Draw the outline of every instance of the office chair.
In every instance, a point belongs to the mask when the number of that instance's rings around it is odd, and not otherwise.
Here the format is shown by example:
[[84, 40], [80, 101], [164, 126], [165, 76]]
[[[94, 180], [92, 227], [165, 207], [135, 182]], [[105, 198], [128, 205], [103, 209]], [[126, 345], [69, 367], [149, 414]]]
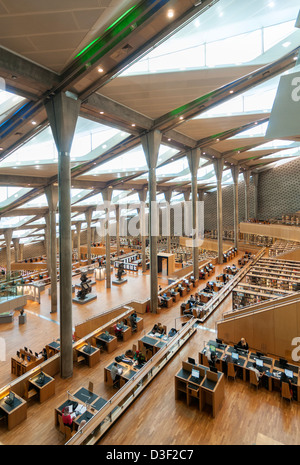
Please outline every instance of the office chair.
[[228, 362], [227, 367], [227, 378], [233, 378], [235, 380], [237, 373], [235, 369], [234, 364], [232, 362]]
[[291, 402], [292, 398], [292, 394], [289, 383], [287, 382], [282, 382], [281, 391], [281, 397], [287, 399]]
[[93, 393], [93, 390], [94, 386], [93, 382], [90, 381], [88, 386], [88, 390]]
[[257, 380], [256, 374], [253, 370], [249, 370], [250, 376], [249, 380], [251, 385], [253, 385], [258, 389], [260, 382], [261, 381]]

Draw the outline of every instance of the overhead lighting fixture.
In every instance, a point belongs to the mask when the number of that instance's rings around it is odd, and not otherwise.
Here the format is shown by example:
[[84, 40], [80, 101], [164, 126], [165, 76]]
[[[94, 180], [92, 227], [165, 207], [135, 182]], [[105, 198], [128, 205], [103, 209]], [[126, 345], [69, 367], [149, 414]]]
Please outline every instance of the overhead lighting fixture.
[[284, 42], [282, 45], [283, 47], [287, 47], [292, 44], [291, 43], [291, 42], [287, 41], [288, 42]]
[[135, 123], [132, 123], [131, 126], [134, 127], [136, 126]]
[[100, 111], [100, 114], [104, 114], [104, 112], [102, 111]]
[[235, 91], [232, 90], [230, 90], [229, 93], [231, 94]]
[[173, 18], [174, 16], [174, 10], [170, 9], [171, 10], [168, 10], [167, 14], [168, 18]]
[[98, 72], [101, 73], [104, 71], [103, 68], [99, 67], [101, 68], [98, 68]]
[[34, 121], [32, 121], [32, 125], [36, 125], [37, 123]]

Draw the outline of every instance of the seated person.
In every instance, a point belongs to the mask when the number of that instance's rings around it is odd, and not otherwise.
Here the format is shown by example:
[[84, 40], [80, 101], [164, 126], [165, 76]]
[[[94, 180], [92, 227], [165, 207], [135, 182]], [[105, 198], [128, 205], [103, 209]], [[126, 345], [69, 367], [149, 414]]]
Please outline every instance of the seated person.
[[191, 295], [188, 301], [191, 305], [192, 306], [196, 301], [195, 297], [192, 295]]
[[67, 406], [62, 409], [62, 418], [63, 424], [67, 426], [72, 427], [73, 423], [73, 420], [76, 416], [75, 412], [71, 413], [69, 407]]
[[130, 315], [129, 319], [132, 329], [136, 329], [137, 327], [137, 315], [135, 311], [134, 313]]
[[160, 295], [158, 295], [158, 302], [159, 306], [162, 306], [166, 307], [167, 305], [167, 300], [163, 297]]
[[293, 396], [292, 383], [291, 378], [290, 378], [287, 376], [286, 376], [285, 372], [282, 372], [280, 378], [280, 389], [282, 389], [282, 383], [285, 382], [289, 384], [289, 385], [291, 396]]
[[119, 324], [114, 324], [113, 327], [115, 334], [117, 338], [121, 338], [122, 336], [122, 328], [119, 328], [121, 327], [117, 325]]
[[118, 383], [118, 385], [120, 380], [120, 376], [123, 372], [123, 369], [118, 367], [118, 364], [115, 362], [112, 367], [111, 370], [111, 374], [112, 380], [114, 384]]
[[168, 337], [172, 337], [176, 335], [177, 334], [177, 330], [175, 328], [171, 328], [171, 329], [168, 334]]
[[248, 344], [245, 339], [245, 338], [242, 337], [240, 341], [237, 343], [237, 347], [244, 350], [248, 350], [249, 348]]
[[183, 287], [180, 283], [178, 286], [178, 293], [179, 291], [181, 298], [182, 296], [182, 292], [184, 288]]
[[256, 362], [253, 362], [252, 367], [249, 368], [249, 370], [251, 370], [255, 372], [256, 376], [257, 382], [260, 383], [260, 381], [264, 373], [265, 372], [261, 372], [257, 369]]
[[205, 356], [206, 355], [208, 360], [209, 366], [211, 366], [215, 367], [215, 363], [217, 358], [217, 355], [211, 351], [209, 350], [211, 349], [207, 349], [205, 352]]

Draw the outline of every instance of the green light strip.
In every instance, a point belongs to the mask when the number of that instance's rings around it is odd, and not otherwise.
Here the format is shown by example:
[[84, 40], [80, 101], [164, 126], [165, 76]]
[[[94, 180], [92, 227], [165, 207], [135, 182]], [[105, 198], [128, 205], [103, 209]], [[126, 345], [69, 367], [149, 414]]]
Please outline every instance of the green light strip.
[[119, 22], [120, 20], [132, 10], [137, 6], [135, 5], [129, 9], [122, 15], [111, 25], [104, 31], [106, 32]]
[[80, 56], [81, 55], [96, 42], [100, 37], [99, 37], [95, 39], [89, 44], [80, 52], [74, 57], [74, 59]]
[[[134, 9], [136, 5], [135, 5], [128, 10], [122, 15], [112, 24], [103, 32], [107, 32], [109, 30], [119, 22], [125, 16], [132, 10]], [[80, 56], [94, 44], [100, 37], [98, 37], [95, 39], [90, 43], [81, 51], [74, 57], [74, 59], [78, 58]]]

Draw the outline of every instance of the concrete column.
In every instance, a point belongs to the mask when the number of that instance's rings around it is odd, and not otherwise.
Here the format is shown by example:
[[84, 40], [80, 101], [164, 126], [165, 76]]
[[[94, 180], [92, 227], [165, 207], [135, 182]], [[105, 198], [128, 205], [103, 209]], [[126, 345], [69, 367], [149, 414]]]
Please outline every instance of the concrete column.
[[51, 282], [50, 295], [51, 293], [51, 308], [50, 312], [53, 313], [57, 312], [57, 251], [56, 228], [56, 215], [58, 200], [58, 187], [53, 185], [45, 187], [45, 194], [47, 199], [49, 210], [49, 222], [50, 234], [49, 247], [50, 255], [49, 266], [47, 257], [47, 265]]
[[13, 240], [12, 238], [15, 254], [15, 262], [16, 264], [19, 260], [19, 238], [14, 238]]
[[92, 210], [93, 209], [88, 209], [85, 213], [85, 217], [87, 224], [87, 235], [86, 233], [87, 241], [87, 259], [89, 266], [91, 263], [91, 244], [92, 240], [91, 231]]
[[245, 219], [246, 221], [249, 220], [249, 214], [250, 216], [249, 209], [249, 195], [250, 179], [251, 171], [248, 170], [244, 172], [243, 171], [243, 175], [245, 183]]
[[106, 220], [105, 236], [106, 254], [106, 288], [111, 288], [111, 269], [110, 248], [110, 232], [109, 228], [110, 212], [110, 206], [112, 195], [112, 189], [113, 188], [109, 187], [102, 191], [102, 194], [103, 200], [106, 204], [106, 214], [105, 212]]
[[156, 169], [159, 149], [161, 141], [162, 135], [159, 131], [155, 130], [141, 137], [141, 140], [148, 168], [148, 179], [149, 201], [149, 237], [150, 259], [150, 312], [157, 313], [158, 296], [157, 259], [157, 246], [158, 224], [158, 209], [156, 201]]
[[58, 153], [58, 181], [59, 203], [59, 246], [60, 268], [60, 372], [62, 378], [70, 378], [73, 374], [73, 350], [72, 333], [73, 329], [72, 322], [72, 260], [71, 237], [71, 186], [70, 153], [81, 102], [78, 99], [69, 97], [64, 92], [56, 95], [50, 100], [46, 102], [45, 106]]
[[192, 205], [192, 238], [193, 242], [192, 246], [193, 266], [193, 274], [195, 279], [199, 279], [199, 245], [200, 241], [199, 234], [200, 236], [199, 228], [199, 224], [197, 198], [197, 192], [198, 188], [197, 183], [197, 175], [199, 167], [201, 153], [200, 149], [193, 149], [187, 153], [187, 158], [191, 175], [191, 183]]
[[190, 190], [183, 192], [184, 197], [183, 210], [183, 236], [185, 237], [189, 236], [189, 233], [191, 229], [190, 224], [191, 224], [191, 220], [189, 216], [189, 210], [186, 206], [186, 203], [189, 202], [190, 198]]
[[234, 206], [233, 204], [234, 216], [234, 247], [238, 249], [239, 235], [239, 217], [238, 196], [238, 186], [239, 170], [239, 166], [235, 165], [232, 169], [231, 167], [231, 172], [233, 180], [233, 198]]
[[19, 259], [21, 262], [24, 258], [24, 244], [19, 244]]
[[166, 224], [165, 226], [167, 231], [163, 232], [163, 236], [165, 233], [167, 236], [167, 253], [171, 253], [171, 220], [170, 213], [171, 209], [170, 208], [170, 204], [172, 196], [173, 191], [172, 190], [168, 190], [168, 191], [164, 193], [165, 198], [166, 202], [166, 216], [165, 214]]
[[12, 233], [13, 233], [12, 229], [5, 229], [4, 232], [4, 237], [6, 245], [6, 277], [9, 278], [11, 274], [11, 249]]
[[80, 251], [81, 242], [80, 244], [81, 227], [81, 222], [77, 222], [79, 223], [76, 223], [77, 242], [77, 258], [80, 263], [81, 256]]
[[259, 174], [257, 173], [252, 173], [252, 177], [254, 185], [254, 218], [257, 219], [258, 219], [258, 192]]
[[116, 209], [115, 211], [116, 213], [116, 251], [118, 257], [120, 254], [120, 205], [118, 204], [115, 205]]
[[218, 245], [218, 263], [221, 264], [223, 263], [223, 222], [222, 199], [222, 179], [224, 162], [225, 161], [221, 158], [214, 160], [214, 166], [215, 172], [217, 179], [217, 223]]
[[140, 229], [142, 252], [142, 271], [143, 273], [147, 271], [146, 264], [146, 229], [145, 220], [146, 222], [145, 213], [145, 209], [147, 194], [147, 188], [138, 191], [138, 192], [140, 203]]
[[50, 222], [49, 211], [44, 217], [45, 221], [45, 225], [44, 229], [45, 235], [45, 245], [47, 261], [47, 266], [48, 274], [50, 277], [51, 264], [50, 266], [51, 261], [50, 242]]

